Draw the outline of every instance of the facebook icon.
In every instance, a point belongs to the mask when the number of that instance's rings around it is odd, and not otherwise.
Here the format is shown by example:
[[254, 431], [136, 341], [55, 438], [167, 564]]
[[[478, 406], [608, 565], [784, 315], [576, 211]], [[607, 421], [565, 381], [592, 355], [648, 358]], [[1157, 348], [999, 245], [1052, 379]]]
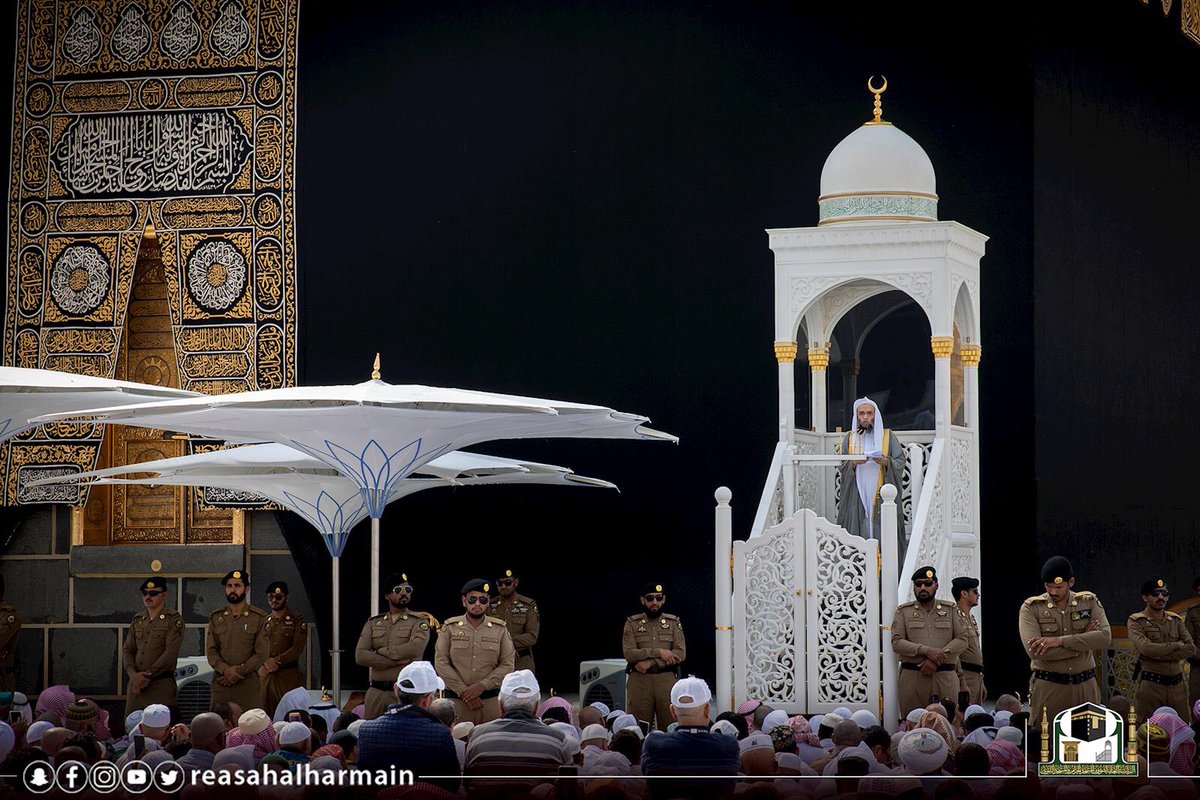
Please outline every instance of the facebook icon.
[[80, 792], [88, 785], [88, 768], [78, 761], [68, 761], [58, 766], [56, 773], [58, 788], [65, 793], [72, 794]]

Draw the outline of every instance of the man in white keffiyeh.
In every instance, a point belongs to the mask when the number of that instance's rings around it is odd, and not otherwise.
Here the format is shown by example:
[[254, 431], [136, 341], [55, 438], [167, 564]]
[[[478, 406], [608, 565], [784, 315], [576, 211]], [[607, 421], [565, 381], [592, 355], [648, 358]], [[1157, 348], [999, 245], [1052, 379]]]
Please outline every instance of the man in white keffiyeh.
[[[876, 403], [868, 398], [861, 398], [855, 401], [850, 430], [843, 438], [840, 452], [845, 455], [861, 455], [866, 459], [844, 462], [841, 466], [841, 497], [838, 509], [838, 524], [851, 533], [866, 538], [879, 538], [881, 505], [880, 490], [885, 483], [890, 483], [900, 491], [905, 462], [904, 451], [894, 433], [884, 428], [882, 415]], [[899, 534], [903, 535], [901, 507], [898, 493], [896, 506]]]

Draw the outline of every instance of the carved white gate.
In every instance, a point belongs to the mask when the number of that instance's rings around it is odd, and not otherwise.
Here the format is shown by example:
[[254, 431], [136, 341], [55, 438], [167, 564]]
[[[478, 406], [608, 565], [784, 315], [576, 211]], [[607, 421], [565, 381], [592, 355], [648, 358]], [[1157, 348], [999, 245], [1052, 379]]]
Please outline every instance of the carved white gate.
[[878, 542], [854, 536], [808, 509], [803, 509], [755, 538], [734, 543], [734, 702], [756, 699], [789, 712], [823, 713], [842, 705], [870, 708], [881, 713], [880, 684], [880, 587]]

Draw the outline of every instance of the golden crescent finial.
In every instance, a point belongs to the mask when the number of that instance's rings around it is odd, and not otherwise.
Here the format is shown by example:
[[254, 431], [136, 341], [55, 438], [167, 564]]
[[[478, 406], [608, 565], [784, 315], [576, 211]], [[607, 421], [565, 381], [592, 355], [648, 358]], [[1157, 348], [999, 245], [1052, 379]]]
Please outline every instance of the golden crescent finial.
[[372, 376], [372, 380], [381, 380], [380, 365], [380, 355], [381, 354], [377, 353], [374, 360]]
[[890, 124], [882, 119], [882, 112], [881, 95], [888, 89], [888, 84], [886, 76], [881, 76], [883, 81], [882, 86], [878, 87], [873, 86], [874, 74], [867, 81], [868, 90], [874, 95], [874, 101], [873, 120], [866, 124]]

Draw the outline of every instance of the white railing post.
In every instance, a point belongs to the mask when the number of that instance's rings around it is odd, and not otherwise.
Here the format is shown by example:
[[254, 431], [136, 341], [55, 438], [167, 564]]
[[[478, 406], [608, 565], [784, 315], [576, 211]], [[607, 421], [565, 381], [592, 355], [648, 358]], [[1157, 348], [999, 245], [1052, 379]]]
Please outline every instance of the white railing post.
[[734, 710], [733, 693], [732, 566], [732, 513], [730, 503], [732, 492], [726, 487], [719, 487], [714, 494], [717, 504], [715, 510], [715, 542], [714, 553], [715, 603], [716, 684], [716, 701], [713, 706], [716, 713]]
[[783, 489], [783, 513], [785, 518], [794, 515], [797, 509], [797, 493], [796, 464], [793, 457], [796, 450], [795, 445], [789, 442], [785, 447], [782, 463]]
[[898, 605], [898, 538], [896, 506], [897, 487], [886, 483], [881, 489], [882, 504], [881, 511], [881, 594], [880, 625], [882, 668], [882, 696], [881, 723], [890, 732], [896, 732], [899, 723], [898, 664], [897, 659], [891, 649], [891, 623]]
[[920, 444], [914, 443], [907, 446], [910, 474], [911, 512], [914, 525], [917, 510], [923, 488], [924, 476], [924, 450]]

